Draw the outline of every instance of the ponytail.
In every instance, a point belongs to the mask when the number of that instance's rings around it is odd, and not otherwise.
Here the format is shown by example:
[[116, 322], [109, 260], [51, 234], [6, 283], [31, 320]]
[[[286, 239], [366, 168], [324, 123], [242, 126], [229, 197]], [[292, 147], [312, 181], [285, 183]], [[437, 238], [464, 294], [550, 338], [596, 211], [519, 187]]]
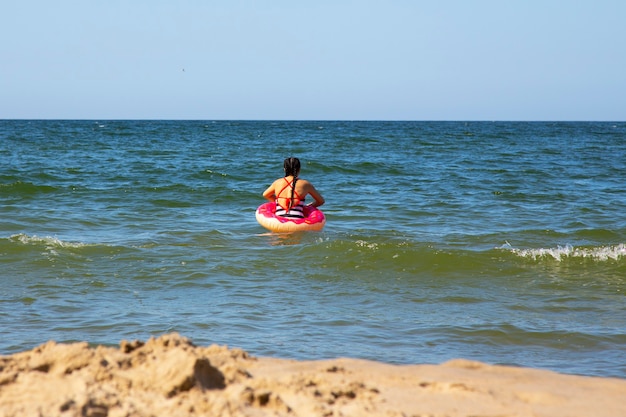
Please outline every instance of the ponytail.
[[297, 180], [297, 176], [300, 170], [300, 163], [299, 159], [294, 157], [290, 157], [285, 159], [284, 164], [285, 176], [293, 176], [293, 182], [291, 185], [292, 189], [291, 192], [291, 196], [289, 206], [287, 212], [293, 207], [294, 200], [295, 188]]

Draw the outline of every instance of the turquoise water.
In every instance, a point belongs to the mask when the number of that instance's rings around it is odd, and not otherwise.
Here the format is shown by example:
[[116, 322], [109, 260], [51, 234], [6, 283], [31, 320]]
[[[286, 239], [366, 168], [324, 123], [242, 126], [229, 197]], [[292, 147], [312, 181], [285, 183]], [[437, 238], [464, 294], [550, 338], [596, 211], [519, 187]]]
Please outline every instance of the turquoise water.
[[[308, 359], [348, 356], [394, 363], [437, 363], [460, 357], [494, 363], [536, 367], [577, 374], [626, 377], [626, 188], [626, 123], [420, 122], [124, 121], [0, 121], [0, 291], [1, 355], [29, 349], [48, 340], [117, 344], [121, 339], [142, 339], [174, 331], [189, 337], [198, 345], [216, 343], [245, 349], [253, 355]], [[257, 224], [253, 212], [263, 201], [260, 193], [282, 173], [282, 159], [294, 155], [303, 161], [301, 176], [313, 182], [326, 199], [327, 224], [323, 232], [283, 236], [269, 233]]]

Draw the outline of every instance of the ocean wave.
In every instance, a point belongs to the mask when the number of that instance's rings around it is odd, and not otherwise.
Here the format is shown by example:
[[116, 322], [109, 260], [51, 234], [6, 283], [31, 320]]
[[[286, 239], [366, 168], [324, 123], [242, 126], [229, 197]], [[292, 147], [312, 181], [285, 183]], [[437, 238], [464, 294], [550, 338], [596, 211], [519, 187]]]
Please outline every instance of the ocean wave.
[[47, 185], [37, 185], [30, 182], [16, 181], [11, 183], [0, 184], [0, 196], [9, 197], [22, 196], [29, 196], [41, 193], [52, 193], [57, 191], [58, 187]]
[[546, 248], [522, 249], [514, 248], [507, 244], [501, 247], [520, 257], [535, 260], [550, 259], [558, 261], [563, 261], [569, 259], [588, 259], [596, 261], [607, 261], [611, 260], [620, 261], [626, 257], [626, 244], [622, 243], [617, 245], [602, 246], [585, 248], [583, 247], [576, 247], [569, 245]]
[[[568, 266], [570, 273], [577, 270], [579, 274], [602, 273], [605, 278], [616, 277], [623, 273], [626, 257], [626, 244], [610, 246], [582, 248], [567, 247], [524, 249], [514, 248], [509, 245], [491, 248], [453, 245], [443, 245], [432, 242], [420, 242], [409, 239], [392, 239], [379, 237], [343, 236], [339, 240], [326, 237], [314, 242], [309, 242], [297, 249], [298, 256], [314, 265], [311, 269], [322, 275], [334, 274], [339, 277], [354, 276], [391, 277], [411, 280], [438, 277], [445, 277], [445, 281], [458, 278], [482, 281], [492, 279], [500, 279], [511, 275], [535, 277], [544, 273], [539, 271], [529, 262], [549, 265], [554, 262]], [[567, 274], [563, 269], [558, 274]]]
[[57, 238], [57, 237], [48, 236], [42, 237], [34, 235], [30, 236], [26, 234], [21, 233], [10, 236], [9, 241], [20, 243], [26, 245], [44, 245], [48, 247], [65, 248], [80, 248], [88, 245], [86, 243], [78, 242], [67, 242]]
[[26, 256], [33, 251], [54, 257], [63, 256], [77, 257], [105, 255], [109, 256], [116, 253], [138, 250], [132, 247], [112, 245], [104, 243], [90, 243], [78, 241], [73, 241], [63, 240], [53, 236], [44, 236], [30, 235], [21, 233], [12, 235], [8, 238], [0, 239], [0, 251], [4, 253], [22, 254]]

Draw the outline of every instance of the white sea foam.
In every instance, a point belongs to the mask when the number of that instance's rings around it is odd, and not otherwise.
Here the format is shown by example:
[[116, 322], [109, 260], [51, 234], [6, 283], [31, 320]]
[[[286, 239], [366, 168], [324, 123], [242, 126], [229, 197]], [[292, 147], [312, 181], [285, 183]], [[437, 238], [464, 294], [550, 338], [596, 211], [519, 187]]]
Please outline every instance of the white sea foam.
[[79, 248], [87, 246], [87, 244], [80, 242], [69, 242], [61, 240], [56, 237], [50, 236], [41, 237], [36, 235], [30, 236], [26, 234], [15, 234], [10, 237], [10, 240], [21, 243], [25, 245], [44, 245], [46, 249], [52, 253], [56, 253], [55, 250], [61, 248]]
[[356, 245], [360, 247], [364, 247], [369, 249], [376, 250], [378, 249], [378, 244], [376, 243], [370, 243], [363, 240], [357, 240], [355, 243]]
[[499, 248], [509, 250], [513, 253], [521, 257], [528, 258], [535, 260], [544, 259], [553, 259], [559, 261], [575, 258], [585, 258], [600, 261], [615, 260], [619, 260], [626, 257], [626, 244], [622, 243], [617, 245], [583, 248], [577, 248], [569, 245], [552, 248], [519, 249], [511, 247], [508, 243]]

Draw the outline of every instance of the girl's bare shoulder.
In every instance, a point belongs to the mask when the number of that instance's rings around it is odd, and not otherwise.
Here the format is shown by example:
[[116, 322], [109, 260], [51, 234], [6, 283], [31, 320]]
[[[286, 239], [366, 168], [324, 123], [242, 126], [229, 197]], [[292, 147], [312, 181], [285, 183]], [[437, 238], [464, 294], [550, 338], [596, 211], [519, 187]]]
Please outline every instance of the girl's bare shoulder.
[[272, 186], [276, 187], [277, 186], [281, 184], [281, 183], [285, 181], [284, 180], [283, 178], [279, 178], [275, 180], [274, 180], [272, 184]]

